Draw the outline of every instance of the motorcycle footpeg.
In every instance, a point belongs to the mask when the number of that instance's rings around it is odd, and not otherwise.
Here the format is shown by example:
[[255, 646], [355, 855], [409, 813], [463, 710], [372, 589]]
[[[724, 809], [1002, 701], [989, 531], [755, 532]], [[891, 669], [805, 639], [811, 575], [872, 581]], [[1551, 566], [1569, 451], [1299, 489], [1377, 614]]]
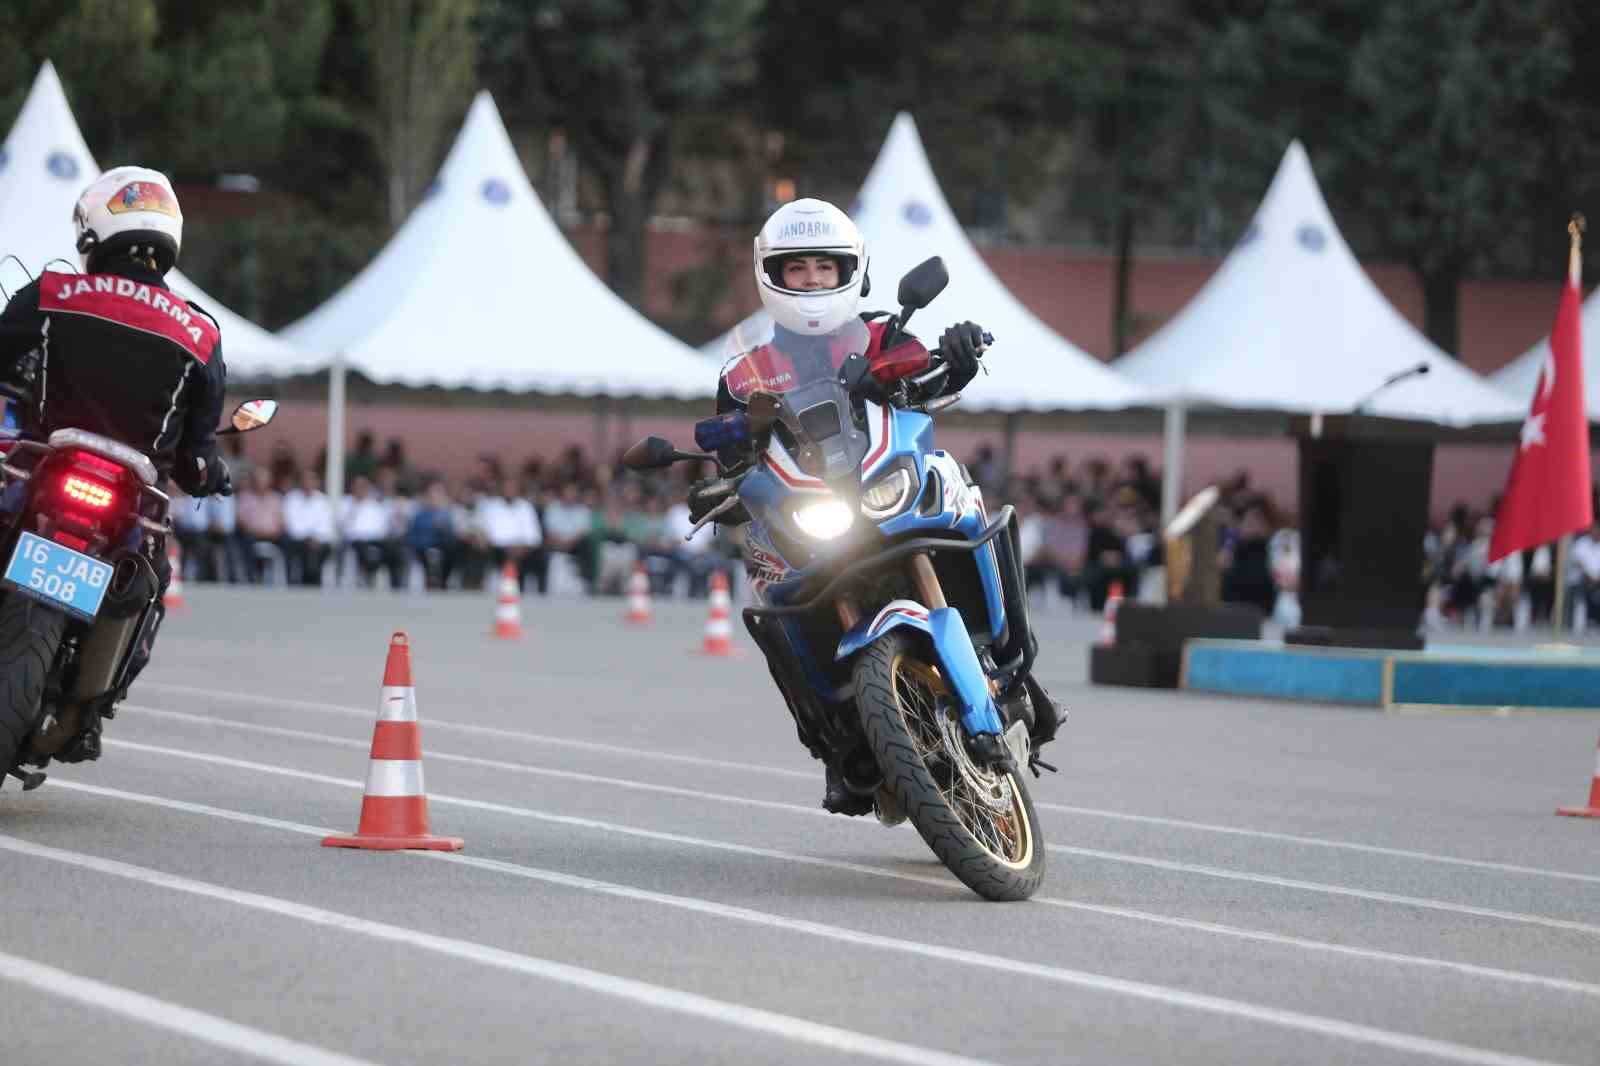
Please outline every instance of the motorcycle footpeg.
[[14, 777], [20, 781], [24, 792], [28, 792], [37, 788], [45, 782], [48, 774], [38, 771], [26, 771], [19, 768], [15, 768], [9, 771], [8, 776]]
[[1041, 768], [1050, 772], [1055, 773], [1059, 772], [1057, 767], [1045, 761], [1038, 756], [1037, 752], [1030, 755], [1028, 765], [1035, 778], [1042, 777]]

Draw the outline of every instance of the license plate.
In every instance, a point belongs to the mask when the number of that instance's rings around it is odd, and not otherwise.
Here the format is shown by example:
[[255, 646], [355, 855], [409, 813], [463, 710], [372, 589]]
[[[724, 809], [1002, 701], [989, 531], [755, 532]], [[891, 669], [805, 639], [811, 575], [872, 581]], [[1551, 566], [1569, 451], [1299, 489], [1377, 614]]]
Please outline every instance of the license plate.
[[113, 573], [113, 566], [31, 533], [23, 532], [3, 576], [5, 583], [40, 601], [57, 606], [85, 620], [92, 620], [97, 614]]

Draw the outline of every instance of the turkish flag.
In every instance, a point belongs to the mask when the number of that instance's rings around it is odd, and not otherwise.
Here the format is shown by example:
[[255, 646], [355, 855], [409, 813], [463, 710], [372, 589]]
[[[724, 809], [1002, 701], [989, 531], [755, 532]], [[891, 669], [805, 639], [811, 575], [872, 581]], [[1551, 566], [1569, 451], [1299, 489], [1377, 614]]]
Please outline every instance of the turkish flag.
[[1588, 416], [1586, 412], [1580, 328], [1581, 293], [1578, 278], [1569, 274], [1546, 358], [1541, 370], [1494, 526], [1489, 555], [1491, 560], [1557, 540], [1564, 535], [1589, 528], [1593, 520]]

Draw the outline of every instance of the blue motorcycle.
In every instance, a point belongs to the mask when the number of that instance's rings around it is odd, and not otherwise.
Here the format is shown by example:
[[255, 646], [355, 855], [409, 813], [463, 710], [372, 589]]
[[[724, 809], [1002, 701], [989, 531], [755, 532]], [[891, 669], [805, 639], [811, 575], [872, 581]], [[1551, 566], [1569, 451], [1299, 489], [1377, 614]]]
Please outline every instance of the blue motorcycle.
[[[898, 292], [902, 307], [869, 360], [870, 332], [859, 320], [814, 343], [826, 349], [800, 359], [769, 344], [751, 346], [728, 363], [722, 381], [743, 408], [697, 424], [696, 444], [718, 458], [721, 478], [702, 493], [727, 496], [701, 522], [745, 508], [744, 556], [755, 605], [742, 612], [809, 750], [841, 773], [852, 794], [871, 797], [879, 820], [889, 826], [908, 819], [951, 872], [986, 900], [1024, 900], [1042, 883], [1045, 855], [1038, 821], [1021, 769], [1037, 762], [1030, 750], [1031, 707], [1023, 686], [1011, 683], [1033, 665], [1017, 521], [1009, 505], [992, 515], [962, 463], [934, 446], [931, 415], [959, 397], [937, 395], [945, 369], [921, 343], [902, 334], [907, 320], [946, 287], [948, 275], [937, 256], [905, 275]], [[652, 436], [631, 447], [623, 461], [634, 470], [656, 469], [697, 456]]]

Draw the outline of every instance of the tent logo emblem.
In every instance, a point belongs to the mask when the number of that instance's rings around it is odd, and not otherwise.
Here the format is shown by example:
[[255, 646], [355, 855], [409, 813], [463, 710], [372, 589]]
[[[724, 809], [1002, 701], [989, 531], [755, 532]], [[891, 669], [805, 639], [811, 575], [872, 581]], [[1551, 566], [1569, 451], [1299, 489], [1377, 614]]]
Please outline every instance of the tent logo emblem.
[[436, 177], [423, 191], [421, 199], [425, 200], [429, 199], [436, 195], [442, 189], [442, 178]]
[[57, 151], [50, 154], [46, 162], [46, 167], [49, 173], [60, 179], [69, 180], [76, 178], [79, 173], [79, 166], [75, 159], [65, 152]]
[[481, 187], [481, 193], [484, 199], [489, 203], [496, 206], [503, 206], [511, 200], [511, 190], [505, 182], [495, 178], [491, 178], [484, 181]]
[[1300, 226], [1296, 233], [1296, 239], [1303, 247], [1312, 252], [1320, 252], [1325, 246], [1327, 242], [1326, 235], [1318, 225], [1308, 223]]
[[1236, 247], [1243, 247], [1253, 242], [1260, 236], [1261, 228], [1257, 222], [1252, 221], [1237, 240]]
[[929, 225], [932, 220], [932, 211], [926, 204], [916, 200], [908, 200], [903, 207], [903, 217], [912, 225], [921, 227]]

